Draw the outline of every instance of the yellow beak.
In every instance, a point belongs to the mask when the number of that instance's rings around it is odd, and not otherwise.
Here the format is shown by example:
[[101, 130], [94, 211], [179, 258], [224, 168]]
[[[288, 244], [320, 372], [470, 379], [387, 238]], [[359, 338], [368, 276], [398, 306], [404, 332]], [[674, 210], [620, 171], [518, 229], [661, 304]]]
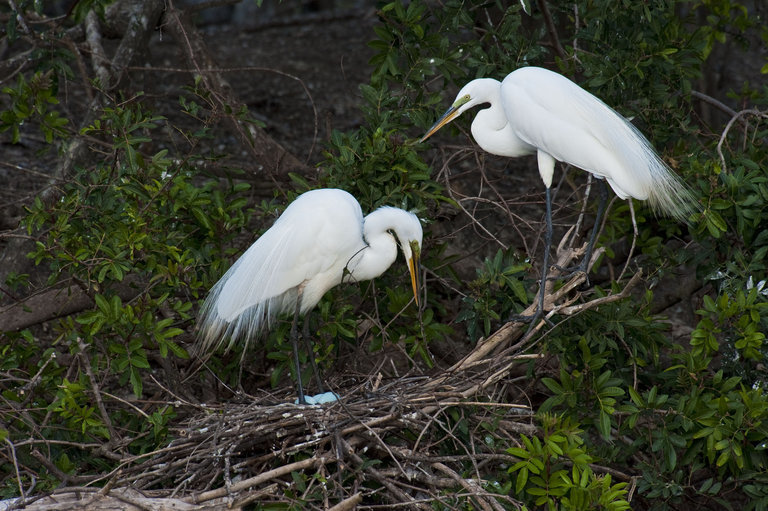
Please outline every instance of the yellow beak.
[[450, 122], [458, 116], [458, 108], [455, 106], [451, 106], [435, 123], [420, 140], [422, 143], [436, 132], [442, 127]]
[[412, 287], [416, 304], [419, 305], [419, 291], [420, 287], [419, 260], [420, 255], [418, 246], [414, 243], [412, 249], [412, 257], [408, 259], [408, 267], [411, 279]]

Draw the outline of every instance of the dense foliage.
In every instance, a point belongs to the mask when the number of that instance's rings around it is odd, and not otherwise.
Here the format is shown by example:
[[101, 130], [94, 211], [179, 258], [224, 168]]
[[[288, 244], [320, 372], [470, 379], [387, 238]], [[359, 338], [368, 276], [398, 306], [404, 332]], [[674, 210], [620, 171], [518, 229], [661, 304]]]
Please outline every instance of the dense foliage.
[[[753, 123], [746, 131], [722, 131], [697, 117], [691, 93], [704, 72], [713, 48], [729, 36], [739, 40], [754, 25], [745, 8], [733, 2], [623, 2], [620, 9], [612, 1], [557, 5], [537, 2], [528, 16], [519, 5], [505, 8], [501, 4], [445, 2], [439, 8], [416, 2], [405, 5], [393, 2], [381, 10], [385, 23], [373, 44], [377, 52], [373, 82], [402, 92], [399, 111], [424, 131], [433, 117], [424, 118], [423, 106], [447, 105], [460, 84], [484, 75], [498, 78], [523, 65], [550, 65], [632, 118], [696, 188], [705, 210], [689, 230], [639, 210], [637, 243], [654, 280], [675, 279], [674, 268], [682, 263], [692, 267], [700, 283], [693, 298], [699, 319], [689, 338], [675, 340], [652, 311], [655, 309], [652, 290], [611, 307], [588, 310], [547, 333], [545, 350], [557, 355], [557, 369], [541, 380], [539, 411], [555, 414], [557, 426], [570, 430], [577, 424], [584, 432], [573, 433], [586, 440], [586, 452], [601, 464], [624, 468], [639, 476], [634, 497], [639, 509], [678, 509], [691, 501], [716, 507], [766, 508], [765, 333], [768, 328], [766, 289], [766, 115], [755, 109], [738, 117], [749, 116]], [[552, 509], [611, 508], [594, 502], [582, 508], [557, 484], [529, 478], [530, 471], [552, 477], [551, 452], [567, 460], [566, 450], [550, 441], [552, 452], [542, 447], [551, 435], [553, 415], [542, 416], [542, 439], [509, 449], [524, 460], [509, 469], [518, 498], [537, 506], [546, 503]], [[493, 330], [487, 325], [513, 308], [516, 285], [505, 285], [503, 275], [513, 275], [521, 269], [512, 262], [502, 266], [502, 253], [483, 268], [463, 316], [473, 337]], [[602, 242], [608, 246], [633, 232], [626, 206], [613, 207]], [[765, 104], [767, 88], [735, 90], [756, 107]], [[682, 247], [670, 239], [691, 239]], [[438, 84], [433, 94], [423, 84]]]
[[[560, 70], [635, 122], [700, 197], [703, 211], [688, 227], [651, 214], [635, 202], [637, 234], [626, 203], [614, 202], [599, 242], [608, 249], [600, 264], [620, 269], [589, 292], [595, 297], [619, 292], [632, 272], [645, 271], [647, 290], [555, 322], [528, 349], [548, 356], [529, 363], [525, 386], [514, 386], [536, 410], [537, 435], [521, 435], [515, 445], [495, 443], [491, 423], [485, 448], [517, 459], [487, 475], [489, 492], [510, 495], [518, 505], [553, 510], [636, 509], [768, 509], [768, 402], [765, 363], [768, 322], [768, 113], [768, 87], [747, 83], [731, 94], [750, 109], [731, 124], [701, 118], [694, 94], [720, 44], [756, 44], [755, 35], [768, 41], [768, 32], [739, 2], [724, 0], [546, 2], [416, 1], [379, 4], [370, 82], [360, 86], [363, 120], [359, 130], [332, 133], [315, 179], [294, 175], [289, 189], [275, 191], [271, 200], [253, 201], [248, 178], [235, 168], [214, 176], [205, 164], [222, 158], [206, 144], [220, 115], [198, 80], [180, 92], [176, 112], [195, 123], [191, 129], [152, 112], [138, 93], [126, 98], [109, 94], [86, 127], [75, 133], [79, 120], [58, 106], [64, 81], [73, 78], [74, 58], [63, 46], [43, 45], [13, 82], [4, 81], [0, 127], [15, 143], [31, 123], [51, 146], [65, 148], [76, 136], [88, 140], [91, 157], [27, 206], [23, 226], [35, 244], [28, 256], [47, 273], [47, 284], [82, 289], [95, 306], [55, 321], [52, 332], [34, 328], [4, 333], [0, 351], [0, 440], [13, 440], [21, 464], [39, 467], [37, 490], [54, 488], [70, 474], [109, 472], [115, 463], [108, 453], [143, 454], [166, 444], [177, 413], [160, 381], [187, 367], [196, 310], [209, 288], [253, 238], [239, 235], [247, 228], [264, 230], [287, 201], [309, 188], [338, 186], [358, 197], [365, 212], [384, 204], [415, 210], [426, 224], [424, 267], [430, 269], [426, 306], [408, 307], [410, 291], [401, 273], [391, 272], [372, 284], [338, 287], [327, 295], [312, 318], [317, 361], [329, 368], [345, 343], [364, 344], [371, 353], [396, 344], [410, 365], [428, 369], [442, 360], [431, 347], [450, 341], [467, 349], [529, 304], [537, 288], [531, 269], [537, 254], [522, 254], [519, 244], [478, 244], [481, 260], [469, 278], [457, 268], [462, 256], [453, 251], [440, 221], [464, 208], [441, 174], [466, 164], [435, 148], [447, 141], [468, 145], [469, 114], [426, 144], [417, 141], [465, 81], [482, 76], [500, 77], [525, 64]], [[276, 386], [291, 368], [286, 322], [265, 339], [265, 357], [247, 353]], [[674, 311], [661, 304], [654, 287], [683, 277], [696, 283], [672, 301], [691, 305], [695, 312], [693, 323], [668, 318]], [[225, 384], [241, 384], [240, 352], [209, 362]], [[19, 494], [15, 458], [3, 458], [2, 497]], [[54, 467], [40, 465], [35, 445], [19, 442], [37, 434], [49, 439]], [[28, 275], [11, 274], [2, 285], [11, 295], [28, 293]], [[80, 2], [72, 16], [79, 23], [91, 8], [103, 13], [106, 2]], [[163, 131], [179, 132], [187, 144], [170, 147], [160, 143]], [[6, 39], [20, 38], [17, 17], [7, 16]], [[508, 162], [492, 160], [496, 183], [509, 174]], [[635, 257], [625, 265], [623, 245], [635, 245]], [[39, 37], [54, 41], [61, 35], [41, 27]], [[41, 10], [39, 3], [20, 1], [20, 10]], [[474, 506], [468, 498], [455, 503], [464, 510]], [[670, 323], [682, 324], [683, 334], [670, 332]], [[97, 396], [100, 388], [112, 393], [106, 402]]]

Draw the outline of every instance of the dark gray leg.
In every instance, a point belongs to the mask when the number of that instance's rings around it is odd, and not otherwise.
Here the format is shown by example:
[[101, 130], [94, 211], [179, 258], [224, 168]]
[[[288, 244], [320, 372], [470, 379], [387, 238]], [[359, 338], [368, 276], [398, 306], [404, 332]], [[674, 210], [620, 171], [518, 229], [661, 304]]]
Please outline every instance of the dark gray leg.
[[302, 383], [300, 363], [298, 351], [298, 344], [297, 339], [298, 335], [297, 328], [297, 324], [299, 317], [300, 303], [301, 294], [297, 295], [297, 302], [290, 334], [292, 343], [294, 358], [295, 369], [297, 381], [298, 403], [301, 404], [306, 404]]
[[303, 322], [303, 328], [302, 335], [313, 370], [319, 393], [324, 393], [324, 387], [314, 355], [314, 351], [310, 341], [309, 332], [309, 311], [305, 316]]
[[546, 205], [546, 223], [545, 244], [543, 260], [540, 283], [539, 301], [538, 314], [543, 314], [545, 286], [547, 278], [549, 266], [549, 256], [553, 234], [552, 218], [551, 195], [550, 189], [548, 186], [545, 193]]
[[606, 205], [608, 194], [607, 188], [604, 179], [596, 179], [600, 196], [595, 221], [587, 248], [585, 255], [578, 269], [585, 272], [587, 275], [587, 279], [585, 285], [589, 286], [589, 279], [588, 274], [589, 268], [589, 264], [596, 240], [599, 229]]

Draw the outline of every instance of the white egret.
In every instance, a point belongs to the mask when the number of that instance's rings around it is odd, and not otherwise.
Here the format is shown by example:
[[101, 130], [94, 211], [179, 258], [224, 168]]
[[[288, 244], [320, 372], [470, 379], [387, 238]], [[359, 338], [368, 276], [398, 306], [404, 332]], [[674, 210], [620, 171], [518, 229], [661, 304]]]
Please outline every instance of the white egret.
[[[201, 349], [210, 350], [219, 347], [229, 338], [227, 349], [240, 339], [246, 344], [269, 329], [277, 316], [289, 313], [294, 315], [291, 331], [297, 380], [299, 403], [305, 403], [299, 364], [296, 327], [299, 315], [306, 315], [329, 289], [343, 282], [365, 281], [380, 276], [396, 260], [398, 243], [407, 262], [415, 300], [418, 305], [418, 269], [423, 233], [420, 222], [414, 214], [398, 208], [382, 207], [363, 217], [360, 205], [352, 195], [340, 189], [319, 189], [304, 193], [295, 199], [275, 222], [234, 264], [212, 288], [201, 310], [198, 341]], [[312, 352], [309, 359], [315, 364]]]
[[539, 172], [546, 188], [546, 218], [547, 226], [544, 257], [540, 283], [538, 316], [543, 311], [544, 285], [546, 281], [552, 230], [550, 189], [556, 161], [566, 162], [589, 172], [598, 178], [601, 196], [594, 227], [581, 269], [586, 272], [607, 195], [603, 180], [607, 181], [616, 194], [623, 199], [630, 197], [647, 201], [655, 212], [667, 214], [680, 221], [686, 222], [690, 214], [700, 209], [691, 191], [657, 154], [647, 139], [626, 119], [593, 95], [558, 73], [538, 67], [523, 67], [507, 75], [502, 82], [491, 78], [474, 79], [461, 89], [452, 105], [422, 137], [421, 142], [469, 109], [482, 104], [491, 105], [478, 111], [471, 125], [471, 132], [477, 143], [483, 150], [496, 155], [514, 157], [537, 154]]

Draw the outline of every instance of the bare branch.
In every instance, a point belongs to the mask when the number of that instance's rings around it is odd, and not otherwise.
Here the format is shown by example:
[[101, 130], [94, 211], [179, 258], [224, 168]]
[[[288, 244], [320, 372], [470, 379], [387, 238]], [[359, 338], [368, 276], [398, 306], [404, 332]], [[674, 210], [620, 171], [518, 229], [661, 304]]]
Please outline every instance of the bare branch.
[[328, 462], [329, 460], [323, 457], [314, 457], [285, 465], [236, 483], [229, 488], [220, 488], [192, 496], [185, 500], [195, 504], [220, 498], [226, 496], [229, 492], [233, 493], [259, 485], [276, 478], [282, 477], [294, 471], [304, 470], [310, 468], [315, 468]]
[[720, 138], [717, 145], [717, 151], [720, 158], [722, 171], [727, 173], [727, 166], [724, 155], [722, 151], [722, 146], [726, 138], [728, 133], [735, 122], [748, 115], [752, 115], [763, 118], [768, 117], [768, 114], [758, 109], [746, 109], [735, 114], [729, 121], [721, 134]]
[[172, 1], [168, 0], [168, 7], [164, 16], [164, 24], [175, 38], [185, 55], [192, 70], [202, 78], [205, 85], [211, 92], [213, 98], [218, 104], [221, 113], [227, 120], [233, 133], [237, 136], [243, 146], [249, 150], [252, 156], [266, 171], [271, 178], [287, 179], [288, 172], [307, 173], [311, 170], [270, 137], [260, 128], [250, 123], [246, 123], [236, 117], [244, 105], [233, 96], [230, 86], [222, 77], [220, 73], [211, 71], [218, 68], [209, 52], [202, 36], [194, 25], [188, 18], [187, 14], [175, 8]]

